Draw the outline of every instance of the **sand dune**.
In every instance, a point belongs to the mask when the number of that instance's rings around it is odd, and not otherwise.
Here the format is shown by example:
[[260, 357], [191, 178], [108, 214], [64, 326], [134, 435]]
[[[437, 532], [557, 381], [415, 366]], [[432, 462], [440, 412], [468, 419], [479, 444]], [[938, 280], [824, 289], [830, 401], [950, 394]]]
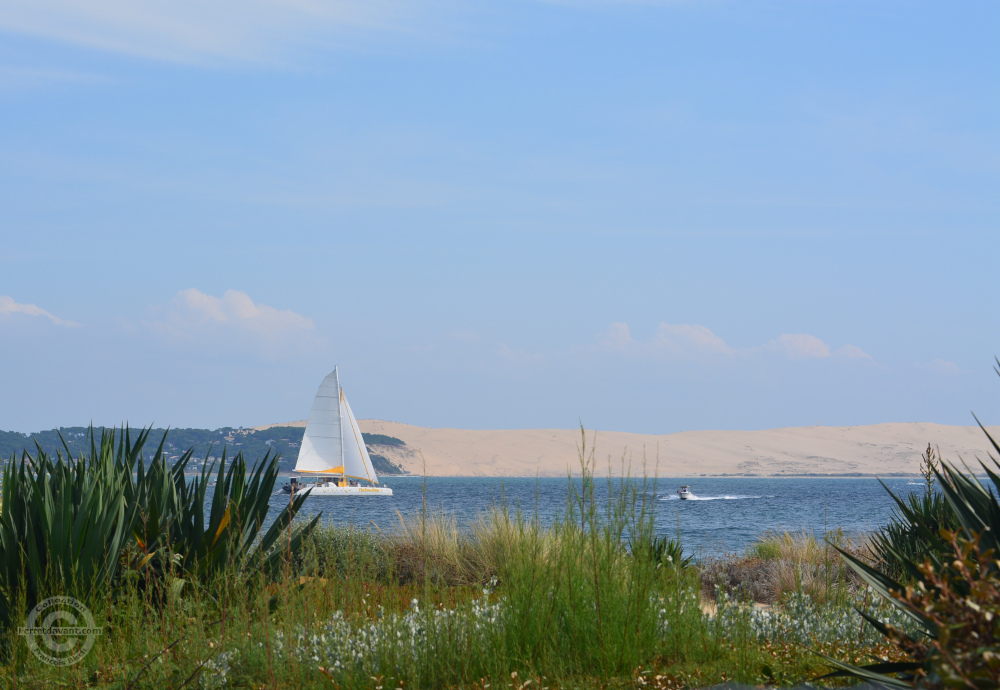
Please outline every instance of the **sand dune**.
[[[950, 426], [928, 423], [888, 423], [853, 427], [800, 427], [753, 431], [692, 431], [661, 435], [648, 435], [608, 431], [588, 431], [588, 445], [593, 444], [599, 471], [606, 473], [610, 457], [617, 473], [622, 457], [630, 461], [632, 474], [641, 473], [644, 461], [650, 474], [681, 477], [735, 475], [739, 476], [858, 475], [916, 474], [927, 442], [937, 445], [944, 459], [957, 463], [961, 457], [972, 465], [977, 457], [987, 458], [988, 440], [978, 427]], [[378, 420], [359, 420], [362, 431], [390, 435], [406, 441], [406, 450], [380, 445], [376, 451], [403, 465], [411, 473], [444, 476], [563, 476], [569, 471], [579, 472], [578, 448], [581, 439], [579, 430], [474, 430], [426, 428]], [[1000, 427], [990, 427], [990, 432], [1000, 439]], [[305, 421], [291, 424], [305, 426]]]

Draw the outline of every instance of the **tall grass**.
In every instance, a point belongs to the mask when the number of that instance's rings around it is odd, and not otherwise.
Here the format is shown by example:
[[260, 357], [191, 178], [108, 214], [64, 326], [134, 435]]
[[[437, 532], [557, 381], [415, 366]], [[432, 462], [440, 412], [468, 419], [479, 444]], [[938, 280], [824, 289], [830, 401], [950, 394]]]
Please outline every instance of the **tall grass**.
[[[105, 631], [90, 655], [74, 667], [56, 668], [39, 663], [9, 629], [4, 633], [11, 655], [0, 669], [0, 685], [22, 687], [397, 687], [526, 687], [526, 681], [552, 687], [598, 687], [643, 684], [666, 688], [728, 681], [763, 683], [776, 677], [801, 678], [817, 667], [806, 651], [775, 646], [762, 639], [752, 619], [742, 614], [714, 619], [702, 610], [698, 570], [664, 558], [653, 526], [655, 482], [625, 475], [608, 480], [606, 493], [594, 477], [594, 458], [583, 437], [580, 456], [582, 479], [571, 479], [569, 497], [562, 516], [546, 527], [535, 513], [496, 503], [464, 530], [453, 519], [428, 512], [402, 517], [392, 532], [317, 523], [297, 550], [258, 552], [258, 557], [278, 554], [273, 578], [263, 584], [249, 576], [242, 559], [226, 559], [215, 576], [197, 579], [180, 568], [157, 571], [128, 567], [112, 588], [95, 588], [84, 599]], [[28, 607], [23, 598], [12, 609], [12, 622], [21, 625]]]

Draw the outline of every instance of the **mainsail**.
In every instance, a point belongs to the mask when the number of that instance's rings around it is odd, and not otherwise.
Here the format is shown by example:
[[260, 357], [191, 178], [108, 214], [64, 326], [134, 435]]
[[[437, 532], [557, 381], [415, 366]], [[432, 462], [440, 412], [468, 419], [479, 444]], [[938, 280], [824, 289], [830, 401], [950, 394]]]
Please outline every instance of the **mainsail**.
[[378, 484], [378, 480], [356, 419], [353, 414], [339, 381], [338, 371], [336, 367], [322, 382], [314, 400], [303, 438], [295, 468], [296, 472], [308, 474], [341, 475], [350, 478], [363, 480]]

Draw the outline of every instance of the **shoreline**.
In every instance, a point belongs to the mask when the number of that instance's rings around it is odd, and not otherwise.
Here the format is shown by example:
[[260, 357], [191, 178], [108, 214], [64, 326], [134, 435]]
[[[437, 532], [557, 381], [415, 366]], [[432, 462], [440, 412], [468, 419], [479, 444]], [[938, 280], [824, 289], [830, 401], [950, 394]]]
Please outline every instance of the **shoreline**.
[[[727, 474], [690, 476], [678, 475], [661, 475], [648, 478], [657, 480], [678, 479], [688, 480], [709, 479], [878, 479], [882, 478], [893, 479], [912, 479], [921, 478], [920, 474], [903, 473], [887, 474], [807, 474], [785, 475], [747, 475]], [[570, 478], [570, 476], [502, 475], [435, 475], [427, 474], [426, 478], [440, 478], [486, 480], [521, 479], [539, 479], [554, 480]], [[418, 474], [380, 475], [381, 480], [401, 478], [420, 479], [426, 476]], [[277, 476], [285, 478], [297, 476], [291, 473], [282, 472]], [[582, 475], [572, 474], [572, 479], [577, 479]], [[633, 475], [632, 479], [642, 479]], [[601, 479], [607, 479], [602, 474]], [[612, 475], [612, 479], [617, 477]]]
[[[990, 443], [979, 426], [953, 426], [919, 422], [840, 427], [793, 427], [753, 431], [688, 431], [658, 435], [586, 430], [586, 456], [593, 459], [592, 471], [598, 476], [618, 475], [624, 470], [635, 476], [649, 475], [688, 478], [918, 477], [921, 458], [929, 443], [939, 449], [942, 459], [959, 465], [964, 458], [973, 468], [977, 457], [987, 458]], [[379, 420], [359, 420], [363, 432], [388, 435], [403, 440], [405, 447], [380, 447], [380, 453], [413, 475], [465, 477], [563, 477], [580, 474], [580, 430], [538, 429], [512, 430], [472, 430], [427, 428]], [[986, 427], [996, 437], [1000, 437], [1000, 427]]]

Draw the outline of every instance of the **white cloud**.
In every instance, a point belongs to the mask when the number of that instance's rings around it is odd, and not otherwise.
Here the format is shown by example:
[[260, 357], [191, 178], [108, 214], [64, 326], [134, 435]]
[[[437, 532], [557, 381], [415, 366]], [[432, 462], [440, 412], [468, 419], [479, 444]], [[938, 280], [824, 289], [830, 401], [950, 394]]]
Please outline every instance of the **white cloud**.
[[56, 325], [67, 327], [76, 327], [80, 325], [79, 323], [62, 319], [55, 316], [49, 312], [33, 304], [22, 304], [17, 302], [11, 297], [4, 295], [0, 295], [0, 315], [5, 317], [15, 315], [21, 315], [29, 317], [41, 317], [47, 319]]
[[784, 334], [760, 346], [742, 349], [732, 347], [706, 326], [691, 324], [676, 324], [660, 323], [654, 335], [649, 340], [637, 340], [632, 336], [629, 325], [623, 322], [615, 322], [601, 335], [598, 342], [601, 350], [632, 355], [683, 357], [702, 356], [749, 357], [769, 352], [794, 360], [823, 359], [833, 356], [840, 358], [862, 360], [872, 360], [871, 356], [856, 346], [847, 344], [834, 351], [821, 338], [808, 334]]
[[782, 351], [790, 358], [795, 360], [812, 359], [824, 359], [832, 356], [840, 358], [874, 361], [872, 357], [859, 347], [849, 344], [844, 345], [834, 351], [829, 345], [819, 338], [809, 334], [801, 333], [797, 334], [782, 334], [770, 345]]
[[604, 348], [616, 351], [624, 351], [633, 345], [635, 341], [631, 335], [628, 324], [623, 322], [613, 322], [609, 327], [607, 331], [600, 337], [600, 343]]
[[655, 346], [673, 351], [693, 351], [702, 353], [732, 355], [735, 351], [727, 345], [723, 339], [704, 326], [685, 324], [669, 324], [660, 322], [653, 340]]
[[873, 357], [858, 347], [853, 345], [848, 344], [841, 347], [834, 353], [836, 356], [840, 356], [852, 359], [863, 359], [873, 361]]
[[830, 349], [828, 345], [817, 337], [807, 334], [784, 334], [778, 337], [777, 342], [785, 351], [790, 358], [795, 359], [825, 358], [830, 356]]
[[496, 345], [493, 349], [493, 353], [502, 360], [508, 364], [519, 365], [533, 364], [545, 361], [546, 355], [540, 352], [534, 352], [523, 349], [511, 347], [501, 342]]
[[66, 0], [11, 0], [0, 4], [0, 28], [12, 32], [28, 34], [104, 50], [169, 61], [190, 62], [227, 60], [273, 61], [298, 48], [328, 43], [340, 32], [340, 43], [353, 39], [361, 29], [401, 31], [412, 25], [415, 14], [427, 8], [427, 3], [410, 3], [393, 0], [256, 0], [247, 2], [200, 0], [173, 0], [169, 2], [136, 2], [128, 0], [89, 0], [85, 3]]
[[727, 345], [725, 341], [706, 327], [698, 325], [660, 323], [654, 335], [649, 340], [638, 341], [632, 336], [628, 323], [616, 322], [611, 324], [599, 340], [599, 346], [603, 349], [624, 354], [665, 355], [677, 356], [703, 354], [715, 354], [731, 355], [736, 352]]
[[936, 358], [925, 364], [918, 365], [918, 368], [925, 369], [939, 374], [948, 375], [957, 375], [964, 371], [954, 362], [938, 358]]
[[194, 344], [215, 344], [219, 337], [225, 338], [228, 345], [241, 346], [251, 345], [272, 356], [299, 344], [305, 344], [315, 340], [315, 326], [312, 320], [291, 310], [281, 310], [255, 302], [245, 293], [237, 290], [228, 290], [219, 298], [193, 288], [178, 292], [167, 304], [152, 309], [152, 318], [143, 324], [156, 334], [180, 342]]

